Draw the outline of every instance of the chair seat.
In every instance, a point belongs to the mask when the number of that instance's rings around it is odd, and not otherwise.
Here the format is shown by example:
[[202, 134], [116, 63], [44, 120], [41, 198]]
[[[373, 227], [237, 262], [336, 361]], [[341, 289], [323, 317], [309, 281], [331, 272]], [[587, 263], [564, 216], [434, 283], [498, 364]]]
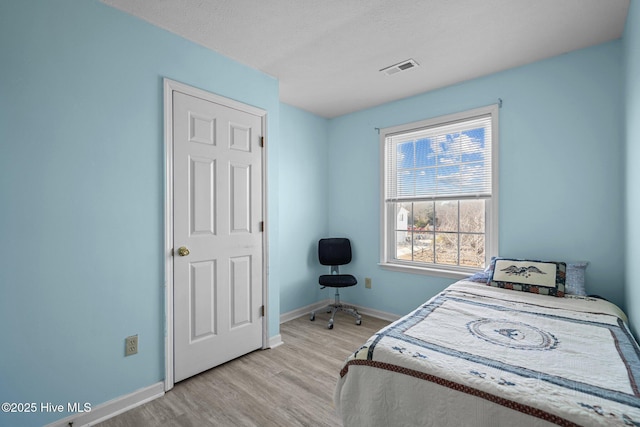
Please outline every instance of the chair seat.
[[323, 275], [319, 276], [319, 284], [323, 286], [330, 287], [346, 287], [353, 286], [357, 284], [357, 280], [353, 275], [347, 274], [336, 274], [332, 275]]

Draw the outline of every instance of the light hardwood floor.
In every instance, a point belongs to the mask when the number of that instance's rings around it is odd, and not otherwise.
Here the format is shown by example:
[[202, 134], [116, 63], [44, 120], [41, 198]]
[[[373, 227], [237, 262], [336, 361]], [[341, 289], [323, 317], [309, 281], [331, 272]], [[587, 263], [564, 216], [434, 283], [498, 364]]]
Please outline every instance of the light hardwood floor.
[[330, 315], [320, 312], [312, 323], [307, 316], [292, 320], [281, 325], [281, 334], [284, 344], [273, 349], [256, 351], [179, 383], [164, 396], [99, 424], [100, 427], [146, 426], [160, 427], [177, 426], [201, 427], [206, 426], [315, 426], [342, 426], [333, 404], [333, 393], [343, 361], [373, 334], [389, 322], [367, 316], [362, 316], [362, 325], [356, 326], [352, 317], [337, 313], [333, 330], [325, 328]]

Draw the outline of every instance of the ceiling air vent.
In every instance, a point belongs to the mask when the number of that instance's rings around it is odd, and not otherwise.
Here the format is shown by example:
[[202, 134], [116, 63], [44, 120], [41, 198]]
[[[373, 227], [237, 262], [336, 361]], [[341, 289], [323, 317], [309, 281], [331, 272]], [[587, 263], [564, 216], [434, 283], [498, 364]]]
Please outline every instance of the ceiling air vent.
[[420, 65], [416, 61], [412, 59], [407, 60], [402, 62], [379, 70], [387, 75], [392, 75], [402, 71], [405, 71], [412, 68], [418, 67]]

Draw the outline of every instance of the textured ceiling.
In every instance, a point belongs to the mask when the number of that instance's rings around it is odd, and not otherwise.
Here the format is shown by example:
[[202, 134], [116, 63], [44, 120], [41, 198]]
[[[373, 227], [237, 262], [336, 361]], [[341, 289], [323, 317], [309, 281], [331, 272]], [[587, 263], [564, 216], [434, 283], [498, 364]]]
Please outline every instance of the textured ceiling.
[[[106, 3], [279, 79], [281, 101], [325, 117], [333, 117], [532, 62], [622, 37], [630, 0], [290, 0], [101, 0]], [[378, 70], [411, 58], [421, 66], [390, 76]]]

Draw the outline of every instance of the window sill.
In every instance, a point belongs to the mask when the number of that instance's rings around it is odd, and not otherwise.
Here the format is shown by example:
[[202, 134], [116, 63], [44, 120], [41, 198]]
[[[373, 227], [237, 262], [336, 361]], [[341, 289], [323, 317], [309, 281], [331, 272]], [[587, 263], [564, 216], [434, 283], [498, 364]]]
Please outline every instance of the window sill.
[[458, 280], [466, 278], [481, 270], [472, 270], [458, 271], [428, 267], [424, 267], [394, 263], [387, 263], [381, 262], [377, 264], [382, 268], [393, 271], [434, 276], [458, 279]]

